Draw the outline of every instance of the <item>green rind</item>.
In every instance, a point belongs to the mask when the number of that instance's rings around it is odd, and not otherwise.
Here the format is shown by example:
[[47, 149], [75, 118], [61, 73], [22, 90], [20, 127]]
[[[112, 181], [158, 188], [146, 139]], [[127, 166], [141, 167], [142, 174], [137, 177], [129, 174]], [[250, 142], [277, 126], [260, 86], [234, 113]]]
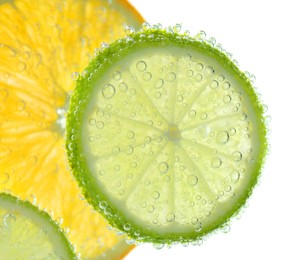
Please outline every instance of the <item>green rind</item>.
[[[12, 195], [7, 193], [0, 193], [0, 201], [8, 202], [15, 206], [19, 208], [24, 208], [26, 212], [27, 211], [29, 216], [28, 217], [32, 216], [36, 216], [40, 219], [45, 221], [52, 229], [57, 235], [61, 242], [68, 257], [67, 260], [72, 260], [77, 259], [79, 258], [75, 255], [74, 250], [72, 246], [67, 238], [64, 233], [55, 221], [53, 221], [49, 214], [46, 212], [41, 210], [37, 207], [33, 205], [28, 201], [23, 201]], [[0, 206], [1, 208], [1, 204], [0, 202]]]
[[[98, 56], [93, 59], [85, 70], [85, 75], [78, 80], [76, 88], [71, 99], [70, 108], [67, 117], [67, 138], [66, 145], [69, 162], [72, 171], [88, 202], [106, 218], [111, 225], [128, 234], [128, 236], [134, 239], [159, 244], [163, 243], [168, 244], [175, 242], [187, 243], [188, 242], [193, 242], [202, 238], [213, 231], [223, 227], [246, 203], [258, 181], [268, 148], [266, 135], [267, 133], [263, 107], [249, 79], [233, 62], [227, 55], [211, 45], [206, 41], [198, 37], [194, 38], [165, 30], [153, 29], [147, 29], [131, 35], [114, 42], [108, 47], [103, 49]], [[207, 229], [202, 231], [198, 236], [196, 232], [168, 234], [165, 237], [155, 233], [154, 230], [147, 230], [142, 227], [131, 222], [131, 226], [130, 230], [125, 230], [124, 225], [128, 223], [124, 215], [113, 206], [104, 196], [99, 188], [94, 185], [95, 181], [90, 174], [81, 145], [81, 137], [75, 134], [81, 132], [83, 113], [93, 91], [95, 81], [102, 77], [102, 76], [110, 66], [123, 57], [137, 49], [153, 46], [165, 46], [169, 45], [179, 47], [198, 48], [203, 52], [218, 60], [224, 67], [228, 71], [240, 82], [243, 89], [250, 100], [256, 114], [260, 141], [259, 156], [246, 192], [232, 209], [227, 216], [217, 220], [214, 224]], [[100, 207], [100, 202], [106, 202], [106, 207]], [[137, 236], [134, 232], [139, 230], [141, 235]]]

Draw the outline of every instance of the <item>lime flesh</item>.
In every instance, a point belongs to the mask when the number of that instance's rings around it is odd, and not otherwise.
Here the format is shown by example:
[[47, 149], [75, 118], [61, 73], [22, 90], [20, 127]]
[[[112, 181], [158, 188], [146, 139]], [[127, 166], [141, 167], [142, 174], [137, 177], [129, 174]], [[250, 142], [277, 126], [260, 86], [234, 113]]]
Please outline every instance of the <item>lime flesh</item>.
[[0, 259], [11, 260], [21, 259], [25, 260], [34, 259], [50, 259], [55, 260], [62, 259], [66, 260], [77, 259], [69, 242], [56, 223], [52, 221], [49, 215], [26, 201], [21, 201], [14, 197], [8, 194], [0, 193]]
[[139, 241], [148, 241], [156, 243], [189, 242], [197, 239], [221, 226], [243, 206], [258, 178], [266, 149], [266, 130], [262, 113], [262, 107], [247, 77], [228, 59], [226, 55], [203, 41], [187, 37], [181, 39], [181, 35], [160, 30], [146, 30], [114, 43], [103, 51], [86, 69], [88, 76], [79, 80], [70, 107], [67, 126], [68, 134], [67, 149], [72, 169], [89, 202], [103, 213], [112, 225], [126, 232], [131, 237]]

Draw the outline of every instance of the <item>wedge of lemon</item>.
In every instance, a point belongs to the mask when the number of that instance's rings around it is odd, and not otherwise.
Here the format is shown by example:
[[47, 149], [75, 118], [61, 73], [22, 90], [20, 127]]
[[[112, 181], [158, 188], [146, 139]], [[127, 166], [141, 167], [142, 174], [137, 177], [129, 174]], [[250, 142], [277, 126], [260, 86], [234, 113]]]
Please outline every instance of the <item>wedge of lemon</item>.
[[226, 54], [199, 36], [192, 38], [185, 34], [177, 34], [177, 28], [166, 30], [146, 25], [144, 30], [132, 34], [113, 43], [102, 51], [86, 68], [87, 75], [79, 79], [71, 101], [67, 123], [67, 149], [71, 167], [88, 201], [107, 218], [112, 225], [125, 232], [134, 240], [158, 243], [187, 242], [196, 240], [223, 225], [243, 206], [257, 181], [266, 151], [266, 128], [264, 122], [263, 109], [248, 77], [228, 58]]
[[38, 208], [27, 201], [22, 201], [11, 195], [4, 193], [0, 193], [0, 259], [11, 260], [21, 259], [25, 260], [34, 259], [77, 259], [69, 242], [57, 223], [52, 220], [48, 213], [39, 210]]
[[70, 229], [69, 236], [71, 240], [77, 247], [77, 251], [82, 253], [82, 258], [94, 258], [98, 257], [110, 259], [118, 258], [127, 253], [131, 247], [127, 245], [122, 237], [117, 236], [106, 228], [107, 223], [99, 214], [94, 212], [81, 197], [79, 189], [67, 168], [65, 156], [64, 139], [65, 115], [69, 100], [69, 92], [74, 86], [74, 82], [70, 75], [75, 71], [82, 71], [94, 53], [94, 49], [104, 41], [109, 42], [125, 34], [124, 27], [127, 23], [138, 27], [142, 20], [141, 16], [125, 1], [79, 0], [54, 1], [17, 0], [13, 1], [0, 1], [0, 128], [0, 190], [10, 189], [14, 193], [24, 199], [37, 200], [37, 204], [54, 212], [54, 219], [63, 222], [62, 227]]

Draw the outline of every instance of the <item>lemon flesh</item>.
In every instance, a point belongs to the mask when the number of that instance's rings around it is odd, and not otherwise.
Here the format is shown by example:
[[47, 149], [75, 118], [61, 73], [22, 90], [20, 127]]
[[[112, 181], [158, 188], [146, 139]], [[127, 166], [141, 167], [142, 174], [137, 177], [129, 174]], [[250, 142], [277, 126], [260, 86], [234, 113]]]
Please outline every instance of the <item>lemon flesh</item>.
[[245, 202], [257, 180], [260, 171], [266, 148], [265, 129], [261, 106], [248, 78], [221, 52], [203, 41], [187, 37], [182, 40], [180, 35], [158, 30], [146, 30], [114, 43], [87, 66], [89, 76], [79, 80], [72, 101], [68, 117], [68, 137], [67, 148], [71, 166], [88, 200], [107, 217], [113, 225], [126, 232], [135, 240], [159, 243], [184, 242], [196, 240], [225, 223]]
[[25, 260], [34, 259], [50, 259], [54, 260], [63, 259], [77, 259], [73, 252], [73, 250], [67, 239], [58, 226], [50, 217], [47, 213], [41, 211], [36, 207], [26, 201], [22, 201], [8, 194], [0, 193], [0, 259], [11, 260], [21, 259]]

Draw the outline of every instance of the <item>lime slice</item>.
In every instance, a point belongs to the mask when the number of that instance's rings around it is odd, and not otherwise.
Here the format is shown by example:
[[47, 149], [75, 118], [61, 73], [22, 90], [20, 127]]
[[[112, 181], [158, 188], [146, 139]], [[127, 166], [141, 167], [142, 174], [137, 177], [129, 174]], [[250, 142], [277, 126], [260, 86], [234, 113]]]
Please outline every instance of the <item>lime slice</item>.
[[87, 76], [78, 80], [71, 102], [67, 120], [67, 149], [71, 167], [88, 201], [106, 217], [113, 226], [125, 232], [134, 240], [169, 244], [175, 241], [186, 242], [197, 240], [227, 222], [245, 203], [258, 179], [266, 152], [266, 129], [264, 121], [263, 108], [253, 88], [250, 80], [228, 57], [224, 52], [215, 47], [213, 43], [202, 39], [202, 34], [192, 38], [185, 34], [176, 33], [177, 27], [171, 30], [163, 30], [156, 27], [145, 26], [142, 32], [134, 33], [107, 46], [86, 68]]
[[10, 260], [17, 259], [50, 259], [54, 260], [61, 259], [77, 259], [69, 242], [64, 234], [57, 225], [46, 212], [40, 210], [29, 202], [27, 201], [22, 201], [12, 195], [0, 192], [0, 259]]

